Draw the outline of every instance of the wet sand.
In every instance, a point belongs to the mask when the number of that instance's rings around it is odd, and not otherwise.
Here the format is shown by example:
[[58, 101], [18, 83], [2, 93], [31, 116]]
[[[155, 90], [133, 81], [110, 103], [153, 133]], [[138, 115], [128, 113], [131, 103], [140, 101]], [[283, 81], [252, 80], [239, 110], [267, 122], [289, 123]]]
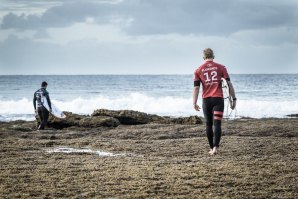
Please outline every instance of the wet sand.
[[[252, 119], [232, 121], [224, 121], [220, 154], [210, 157], [203, 125], [151, 124], [128, 126], [130, 125], [121, 125], [115, 128], [102, 127], [98, 128], [70, 128], [62, 130], [49, 129], [44, 131], [31, 131], [27, 129], [18, 128], [18, 123], [0, 123], [0, 198], [298, 198], [298, 118], [289, 119]], [[48, 151], [59, 147], [71, 147], [77, 149], [86, 148], [122, 155], [112, 156], [100, 156], [95, 153], [48, 153]]]

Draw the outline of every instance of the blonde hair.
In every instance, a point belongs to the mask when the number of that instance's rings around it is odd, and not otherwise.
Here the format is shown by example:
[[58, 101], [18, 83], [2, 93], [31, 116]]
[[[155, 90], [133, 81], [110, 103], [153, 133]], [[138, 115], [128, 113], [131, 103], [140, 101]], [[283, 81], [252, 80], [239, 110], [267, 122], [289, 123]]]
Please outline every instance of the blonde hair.
[[202, 58], [207, 59], [214, 59], [214, 57], [215, 57], [212, 49], [211, 48], [207, 48], [203, 50], [204, 57]]

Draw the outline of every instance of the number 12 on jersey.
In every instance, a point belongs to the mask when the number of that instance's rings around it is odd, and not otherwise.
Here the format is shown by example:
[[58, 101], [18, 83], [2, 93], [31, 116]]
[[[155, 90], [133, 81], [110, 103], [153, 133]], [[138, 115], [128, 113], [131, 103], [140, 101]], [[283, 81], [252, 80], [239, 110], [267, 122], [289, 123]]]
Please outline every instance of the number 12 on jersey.
[[204, 73], [205, 78], [205, 82], [216, 81], [217, 79], [217, 72], [216, 71], [212, 71], [211, 74], [211, 80], [208, 72]]

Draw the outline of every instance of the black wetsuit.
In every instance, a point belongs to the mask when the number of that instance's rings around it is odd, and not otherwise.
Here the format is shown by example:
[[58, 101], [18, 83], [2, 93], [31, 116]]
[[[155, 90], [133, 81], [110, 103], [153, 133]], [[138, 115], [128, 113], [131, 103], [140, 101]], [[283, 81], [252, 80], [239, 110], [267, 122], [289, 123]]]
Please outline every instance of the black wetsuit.
[[37, 110], [40, 120], [40, 124], [38, 128], [39, 130], [43, 130], [47, 124], [49, 116], [49, 112], [43, 105], [43, 100], [46, 99], [51, 110], [51, 102], [49, 96], [49, 94], [45, 88], [42, 88], [38, 90], [34, 93], [33, 101], [34, 109]]
[[[210, 97], [208, 98], [204, 98], [203, 101], [203, 107], [204, 116], [206, 120], [206, 131], [209, 144], [209, 145], [211, 149], [214, 147], [219, 147], [222, 132], [221, 127], [221, 122], [222, 114], [224, 111], [224, 99], [219, 97]], [[217, 117], [221, 119], [215, 119], [214, 120], [214, 116], [215, 118]], [[214, 130], [213, 129], [213, 124], [214, 126]], [[214, 132], [214, 136], [213, 133], [213, 131]]]

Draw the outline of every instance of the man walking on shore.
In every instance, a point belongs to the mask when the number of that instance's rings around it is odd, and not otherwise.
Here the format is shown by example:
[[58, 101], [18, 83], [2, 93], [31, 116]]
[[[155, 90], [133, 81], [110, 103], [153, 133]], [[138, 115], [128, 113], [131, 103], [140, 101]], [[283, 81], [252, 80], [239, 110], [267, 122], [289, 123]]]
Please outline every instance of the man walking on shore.
[[38, 128], [38, 130], [44, 130], [45, 127], [48, 121], [49, 116], [49, 112], [44, 106], [44, 100], [47, 100], [47, 102], [50, 108], [50, 112], [52, 112], [51, 103], [50, 99], [49, 94], [46, 89], [48, 84], [46, 83], [48, 82], [42, 82], [41, 87], [41, 88], [34, 93], [33, 102], [35, 113], [38, 114], [38, 115], [40, 119], [40, 124]]
[[201, 108], [197, 105], [197, 103], [200, 86], [202, 84], [203, 90], [202, 88], [203, 108], [204, 115], [206, 122], [206, 131], [209, 144], [210, 148], [209, 154], [212, 155], [218, 153], [219, 145], [221, 137], [222, 130], [221, 129], [221, 121], [223, 116], [224, 108], [224, 103], [221, 79], [222, 78], [226, 79], [229, 85], [231, 95], [233, 100], [230, 106], [234, 110], [236, 106], [236, 101], [235, 92], [228, 73], [226, 67], [213, 61], [214, 57], [214, 54], [211, 48], [206, 48], [203, 52], [205, 62], [195, 71], [194, 76], [193, 104], [195, 110], [200, 111]]

